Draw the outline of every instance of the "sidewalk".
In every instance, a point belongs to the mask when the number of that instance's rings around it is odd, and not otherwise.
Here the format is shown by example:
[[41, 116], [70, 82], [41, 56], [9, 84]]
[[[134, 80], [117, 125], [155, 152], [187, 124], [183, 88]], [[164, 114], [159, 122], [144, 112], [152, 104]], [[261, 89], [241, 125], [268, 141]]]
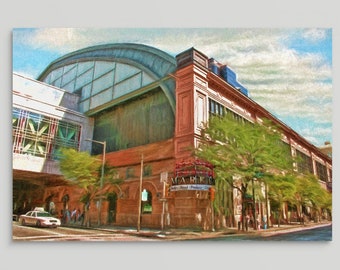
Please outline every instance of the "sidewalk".
[[282, 225], [279, 227], [274, 227], [270, 228], [267, 230], [262, 230], [258, 232], [258, 233], [264, 237], [268, 237], [269, 236], [282, 234], [289, 233], [317, 228], [328, 226], [333, 224], [332, 223], [331, 221], [324, 221], [317, 223], [311, 222], [303, 224], [296, 224]]
[[299, 224], [284, 224], [279, 227], [275, 225], [267, 229], [263, 229], [259, 230], [250, 229], [247, 231], [238, 230], [237, 228], [227, 228], [222, 230], [212, 231], [194, 231], [186, 229], [168, 229], [163, 231], [155, 229], [151, 229], [143, 228], [139, 231], [135, 228], [118, 227], [110, 226], [92, 227], [92, 229], [108, 231], [115, 233], [126, 234], [140, 237], [157, 239], [167, 241], [175, 241], [207, 239], [211, 239], [221, 237], [225, 237], [239, 235], [249, 235], [254, 234], [266, 237], [270, 236], [298, 231], [306, 230], [319, 227], [328, 226], [332, 224], [332, 222], [322, 222], [318, 223], [310, 222], [311, 223]]

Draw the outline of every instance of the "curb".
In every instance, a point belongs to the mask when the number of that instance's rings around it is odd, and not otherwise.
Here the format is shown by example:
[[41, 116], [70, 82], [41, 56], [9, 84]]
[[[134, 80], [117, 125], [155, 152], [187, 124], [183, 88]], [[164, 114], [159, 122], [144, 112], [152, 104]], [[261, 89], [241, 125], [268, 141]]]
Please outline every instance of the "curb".
[[159, 239], [165, 241], [175, 241], [199, 239], [211, 239], [221, 237], [248, 235], [258, 235], [263, 237], [267, 237], [275, 235], [283, 234], [306, 230], [332, 225], [332, 222], [327, 222], [325, 223], [311, 223], [300, 225], [281, 225], [281, 227], [271, 227], [267, 229], [262, 229], [259, 231], [255, 230], [243, 231], [238, 231], [237, 228], [228, 228], [223, 230], [219, 230], [214, 232], [204, 231], [194, 231], [174, 229], [165, 231], [149, 229], [143, 229], [138, 232], [137, 229], [127, 228], [101, 227], [85, 227], [77, 225], [71, 224], [63, 227], [72, 227], [84, 229], [108, 231], [113, 233], [130, 235], [139, 237]]

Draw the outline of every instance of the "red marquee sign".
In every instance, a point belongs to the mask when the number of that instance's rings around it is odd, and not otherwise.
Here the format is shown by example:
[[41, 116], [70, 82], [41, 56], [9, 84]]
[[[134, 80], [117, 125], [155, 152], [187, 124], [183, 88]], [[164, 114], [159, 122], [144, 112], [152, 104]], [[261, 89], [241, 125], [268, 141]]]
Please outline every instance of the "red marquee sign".
[[214, 179], [214, 175], [213, 166], [211, 163], [196, 159], [195, 160], [176, 163], [174, 175], [176, 176], [171, 179], [172, 186], [177, 185], [215, 185]]

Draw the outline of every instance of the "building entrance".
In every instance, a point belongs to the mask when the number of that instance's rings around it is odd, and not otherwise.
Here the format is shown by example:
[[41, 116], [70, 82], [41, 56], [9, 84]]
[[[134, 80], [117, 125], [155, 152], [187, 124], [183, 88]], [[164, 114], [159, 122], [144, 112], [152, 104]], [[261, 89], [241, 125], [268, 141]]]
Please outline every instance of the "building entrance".
[[108, 207], [108, 224], [111, 224], [116, 222], [116, 218], [117, 204], [117, 194], [114, 192], [110, 193], [109, 192], [107, 199], [109, 204]]

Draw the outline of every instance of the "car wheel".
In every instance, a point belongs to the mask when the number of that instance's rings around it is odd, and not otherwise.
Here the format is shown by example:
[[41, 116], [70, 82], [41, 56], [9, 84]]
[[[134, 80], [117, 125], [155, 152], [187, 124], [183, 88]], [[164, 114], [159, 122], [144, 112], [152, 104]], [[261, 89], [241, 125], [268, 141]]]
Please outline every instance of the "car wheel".
[[26, 225], [25, 220], [23, 218], [21, 221], [21, 225], [24, 226]]
[[41, 227], [41, 222], [39, 221], [37, 221], [36, 224], [37, 227]]

